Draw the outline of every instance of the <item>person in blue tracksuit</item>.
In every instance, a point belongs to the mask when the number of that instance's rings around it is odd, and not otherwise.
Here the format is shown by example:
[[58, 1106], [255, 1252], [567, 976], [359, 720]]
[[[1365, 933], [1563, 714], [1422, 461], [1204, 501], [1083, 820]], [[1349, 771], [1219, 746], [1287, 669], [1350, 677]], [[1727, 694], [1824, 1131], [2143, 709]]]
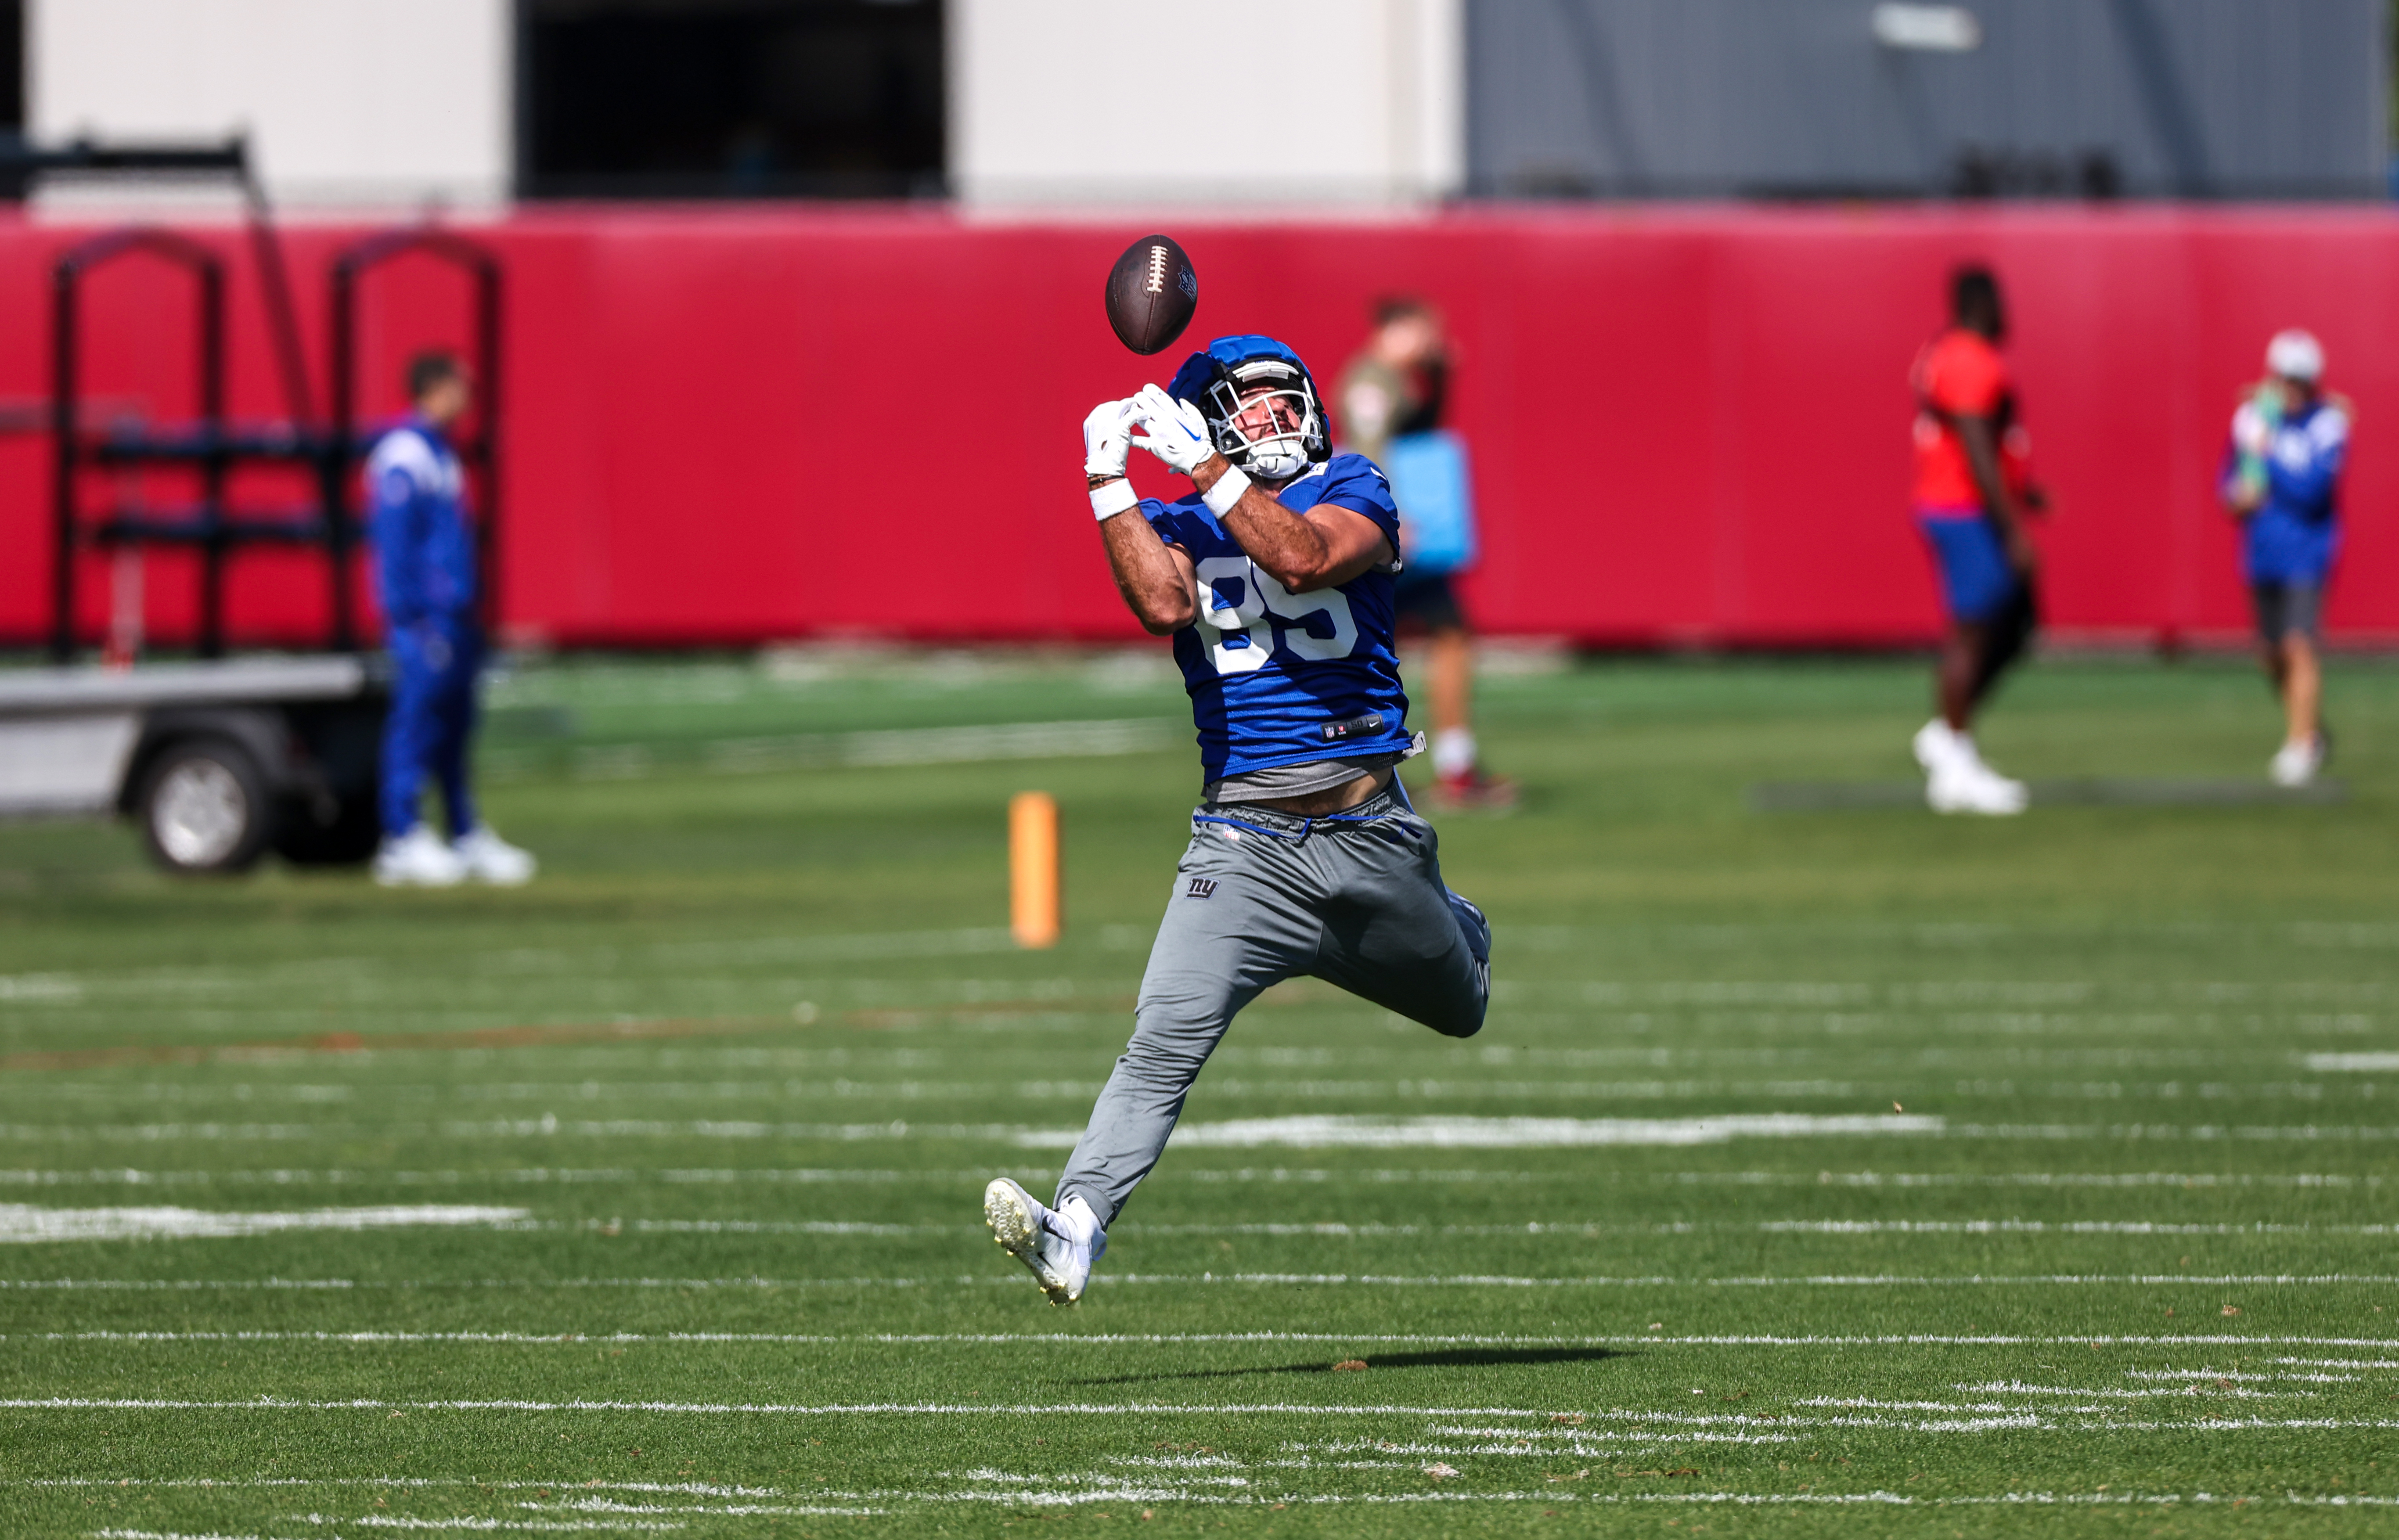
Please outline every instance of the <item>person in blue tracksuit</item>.
[[2315, 337], [2293, 329], [2272, 337], [2267, 353], [2268, 378], [2251, 390], [2235, 412], [2218, 480], [2223, 501], [2242, 525], [2245, 575], [2253, 595], [2263, 664], [2285, 708], [2285, 739], [2269, 765], [2270, 776], [2280, 785], [2297, 787], [2313, 780], [2328, 755], [2329, 743], [2321, 720], [2321, 615], [2324, 590], [2339, 545], [2338, 492], [2353, 412], [2345, 400], [2323, 390], [2324, 351]]
[[[406, 375], [413, 413], [379, 439], [368, 457], [365, 479], [376, 592], [384, 615], [394, 680], [381, 757], [380, 807], [384, 836], [373, 867], [376, 881], [386, 885], [451, 885], [469, 878], [510, 885], [530, 880], [535, 865], [529, 854], [502, 841], [477, 815], [468, 780], [468, 754], [484, 642], [475, 612], [479, 595], [475, 530], [468, 508], [462, 467], [447, 436], [471, 404], [471, 385], [456, 357], [433, 350], [412, 358]], [[451, 839], [436, 837], [418, 811], [427, 775], [440, 784]]]

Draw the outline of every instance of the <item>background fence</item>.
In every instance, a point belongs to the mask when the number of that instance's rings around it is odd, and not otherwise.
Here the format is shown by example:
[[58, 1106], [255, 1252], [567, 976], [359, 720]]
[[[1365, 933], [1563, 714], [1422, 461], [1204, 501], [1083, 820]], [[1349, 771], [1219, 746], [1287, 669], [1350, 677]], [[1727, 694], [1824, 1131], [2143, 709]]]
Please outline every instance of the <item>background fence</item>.
[[[1193, 342], [1233, 330], [1281, 334], [1331, 384], [1378, 292], [1413, 290], [1446, 307], [1458, 341], [1454, 421], [1471, 443], [1486, 552], [1470, 594], [1487, 629], [1627, 644], [1883, 644], [1930, 636], [1935, 592], [1907, 515], [1911, 356], [1942, 319], [1945, 272], [1961, 258], [1994, 262], [2010, 289], [2025, 414], [2058, 507], [2043, 537], [2053, 623], [2132, 638], [2235, 635], [2245, 621], [2233, 529], [2215, 506], [2212, 480], [2229, 414], [2273, 329], [2304, 324], [2326, 341], [2332, 384], [2360, 403], [2346, 554], [2328, 613], [2337, 636], [2399, 640], [2399, 540], [2387, 425], [2399, 420], [2399, 222], [2384, 209], [2143, 206], [1790, 209], [1591, 206], [1479, 209], [1409, 222], [1174, 225], [1202, 276]], [[1092, 402], [1166, 376], [1179, 353], [1141, 360], [1114, 343], [1100, 311], [1101, 277], [1132, 227], [976, 223], [942, 210], [645, 208], [530, 211], [484, 229], [508, 267], [504, 615], [511, 628], [567, 644], [739, 643], [825, 634], [1013, 639], [1130, 637], [1079, 495], [1078, 421]], [[139, 264], [98, 280], [89, 392], [121, 411], [181, 413], [189, 372], [177, 277]], [[41, 628], [49, 484], [40, 439], [0, 441], [0, 636], [30, 642]], [[35, 398], [47, 385], [48, 261], [81, 230], [0, 223], [0, 397]], [[464, 336], [465, 300], [444, 275], [402, 269], [369, 306], [365, 370], [394, 411], [400, 361], [419, 343]], [[302, 557], [245, 554], [230, 580], [236, 638], [263, 642], [316, 634], [324, 601]], [[233, 230], [219, 237], [235, 262], [235, 403], [264, 416], [278, 406], [254, 280]], [[302, 229], [290, 236], [313, 358], [322, 359], [322, 263], [355, 230]], [[192, 618], [179, 558], [153, 555], [147, 590], [153, 636], [170, 641]], [[83, 566], [82, 612], [96, 629], [110, 601], [104, 556]], [[1172, 496], [1172, 480], [1136, 455], [1142, 490]], [[304, 494], [259, 471], [251, 501]]]

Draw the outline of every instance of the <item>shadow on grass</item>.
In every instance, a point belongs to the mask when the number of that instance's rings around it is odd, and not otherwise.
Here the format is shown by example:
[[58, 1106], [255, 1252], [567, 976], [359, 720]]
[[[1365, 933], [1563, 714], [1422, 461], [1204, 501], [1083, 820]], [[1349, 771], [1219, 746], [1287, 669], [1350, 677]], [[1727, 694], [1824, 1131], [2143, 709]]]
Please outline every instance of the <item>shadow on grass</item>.
[[[1617, 1349], [1594, 1346], [1548, 1346], [1517, 1348], [1482, 1347], [1371, 1355], [1363, 1360], [1368, 1371], [1412, 1368], [1468, 1368], [1552, 1365], [1593, 1362], [1630, 1356]], [[1324, 1374], [1335, 1371], [1332, 1361], [1319, 1360], [1314, 1362], [1232, 1369], [1177, 1371], [1062, 1380], [1053, 1383], [1091, 1385], [1228, 1378], [1263, 1375]]]

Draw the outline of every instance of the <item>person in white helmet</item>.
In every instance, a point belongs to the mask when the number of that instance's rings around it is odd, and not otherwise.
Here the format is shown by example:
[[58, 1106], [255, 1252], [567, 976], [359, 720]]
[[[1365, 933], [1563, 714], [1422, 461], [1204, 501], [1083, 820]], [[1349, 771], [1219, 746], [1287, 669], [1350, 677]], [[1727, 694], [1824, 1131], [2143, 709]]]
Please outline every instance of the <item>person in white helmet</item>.
[[2222, 500], [2243, 527], [2244, 572], [2253, 598], [2264, 667], [2284, 706], [2285, 739], [2269, 764], [2276, 784], [2292, 788], [2311, 782], [2326, 762], [2330, 744], [2321, 717], [2321, 615], [2324, 588], [2339, 544], [2338, 489], [2354, 412], [2347, 400], [2324, 391], [2324, 352], [2314, 335], [2296, 328], [2276, 333], [2266, 349], [2267, 379], [2251, 388], [2234, 413], [2219, 481]]

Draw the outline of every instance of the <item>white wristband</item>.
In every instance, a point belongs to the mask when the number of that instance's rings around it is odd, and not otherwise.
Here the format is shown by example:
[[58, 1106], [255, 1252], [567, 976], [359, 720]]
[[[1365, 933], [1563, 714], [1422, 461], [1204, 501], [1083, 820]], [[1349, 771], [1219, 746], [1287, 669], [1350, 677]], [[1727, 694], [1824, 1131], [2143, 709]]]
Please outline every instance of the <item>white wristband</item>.
[[1220, 518], [1224, 517], [1251, 487], [1253, 482], [1243, 470], [1236, 466], [1230, 468], [1208, 489], [1202, 493], [1202, 501], [1212, 513]]
[[1097, 520], [1103, 521], [1137, 506], [1139, 498], [1128, 480], [1119, 479], [1091, 491], [1090, 496], [1092, 508]]

